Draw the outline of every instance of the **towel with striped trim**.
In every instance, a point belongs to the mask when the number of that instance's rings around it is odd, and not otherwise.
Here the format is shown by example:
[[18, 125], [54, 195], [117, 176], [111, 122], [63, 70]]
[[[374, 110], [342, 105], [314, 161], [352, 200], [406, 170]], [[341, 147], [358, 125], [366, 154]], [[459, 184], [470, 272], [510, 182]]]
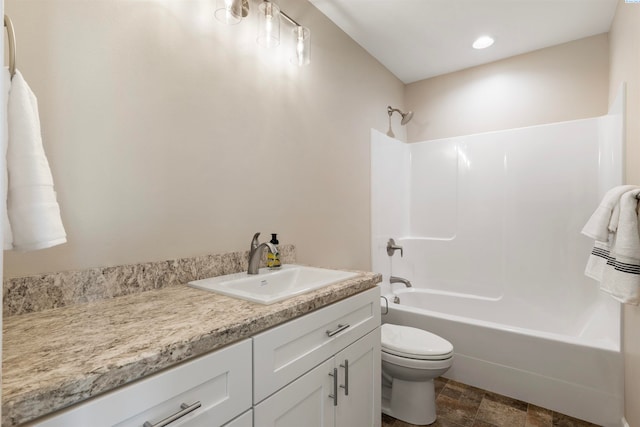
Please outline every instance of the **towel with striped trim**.
[[614, 231], [609, 233], [607, 241], [596, 240], [585, 270], [586, 275], [600, 282], [600, 289], [609, 294], [615, 299], [624, 303], [638, 305], [640, 301], [640, 225], [638, 214], [638, 198], [640, 194], [640, 189], [636, 188], [621, 195], [615, 208], [616, 214], [611, 219], [612, 223], [609, 229]]

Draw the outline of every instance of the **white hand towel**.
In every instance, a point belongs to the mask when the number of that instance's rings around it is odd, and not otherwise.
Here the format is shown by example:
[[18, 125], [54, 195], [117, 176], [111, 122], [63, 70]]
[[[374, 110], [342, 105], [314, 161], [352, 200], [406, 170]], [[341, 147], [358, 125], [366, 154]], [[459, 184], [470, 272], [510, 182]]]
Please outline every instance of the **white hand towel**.
[[612, 211], [611, 216], [609, 223], [608, 229], [610, 233], [615, 233], [617, 230], [620, 214], [620, 203], [616, 203]]
[[[608, 229], [612, 221], [617, 224], [617, 219], [612, 219], [614, 210], [620, 199], [623, 194], [629, 191], [640, 188], [639, 186], [633, 185], [625, 185], [615, 187], [606, 193], [601, 202], [588, 221], [582, 230], [582, 234], [601, 242], [607, 242], [609, 237], [609, 233], [616, 231]], [[617, 211], [615, 215], [620, 215]]]
[[610, 257], [610, 244], [607, 242], [602, 242], [596, 241], [587, 262], [584, 274], [589, 277], [597, 281], [601, 282], [603, 278], [605, 269]]
[[638, 197], [640, 188], [624, 193], [620, 199], [620, 214], [616, 232], [614, 236], [608, 261], [604, 269], [600, 286], [602, 290], [621, 302], [636, 305], [640, 302], [640, 232], [638, 216]]
[[48, 162], [43, 149], [37, 103], [37, 99], [17, 69], [12, 80], [8, 103], [8, 126], [9, 132], [7, 156], [7, 168], [9, 176], [7, 203], [9, 220], [13, 234], [13, 248], [24, 251], [42, 249], [66, 242], [66, 234], [61, 220], [59, 208], [53, 186], [53, 181]]
[[[2, 177], [3, 181], [0, 191], [2, 191], [1, 198], [3, 204], [4, 202], [3, 226], [3, 250], [9, 250], [13, 248], [13, 237], [7, 209], [7, 199], [8, 177], [6, 166], [6, 161], [8, 142], [8, 129], [7, 122], [5, 122], [3, 128], [2, 139], [0, 142], [0, 167], [4, 172]], [[8, 99], [11, 82], [11, 78], [9, 69], [5, 67], [3, 76], [4, 84], [3, 100], [5, 112], [8, 104]]]

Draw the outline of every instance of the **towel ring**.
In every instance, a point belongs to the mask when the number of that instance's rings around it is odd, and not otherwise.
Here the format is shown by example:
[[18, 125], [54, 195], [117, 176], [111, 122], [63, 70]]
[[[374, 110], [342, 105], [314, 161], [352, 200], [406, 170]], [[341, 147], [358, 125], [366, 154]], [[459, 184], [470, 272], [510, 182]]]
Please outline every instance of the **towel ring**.
[[8, 37], [9, 61], [9, 68], [11, 79], [15, 75], [16, 67], [16, 59], [15, 61], [16, 52], [15, 35], [13, 25], [11, 20], [5, 13], [4, 18], [4, 27], [6, 28]]

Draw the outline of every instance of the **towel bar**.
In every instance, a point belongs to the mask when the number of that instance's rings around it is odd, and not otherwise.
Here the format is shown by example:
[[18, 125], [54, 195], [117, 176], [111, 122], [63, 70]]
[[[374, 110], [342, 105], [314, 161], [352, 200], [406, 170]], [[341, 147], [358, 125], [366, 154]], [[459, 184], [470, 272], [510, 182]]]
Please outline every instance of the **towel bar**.
[[16, 59], [15, 61], [16, 52], [15, 35], [13, 25], [11, 20], [5, 13], [4, 18], [4, 26], [7, 30], [8, 40], [8, 45], [9, 53], [8, 51], [9, 61], [9, 69], [11, 77], [15, 76], [16, 64]]

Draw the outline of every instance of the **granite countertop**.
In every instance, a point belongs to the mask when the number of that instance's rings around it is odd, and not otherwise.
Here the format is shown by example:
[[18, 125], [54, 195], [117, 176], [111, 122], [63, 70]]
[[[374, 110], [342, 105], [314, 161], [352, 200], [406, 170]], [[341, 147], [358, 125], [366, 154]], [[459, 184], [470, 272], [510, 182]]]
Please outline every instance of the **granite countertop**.
[[2, 393], [2, 427], [15, 426], [97, 395], [175, 364], [219, 348], [326, 305], [373, 287], [381, 280], [380, 274], [360, 273], [357, 277], [271, 305], [261, 305], [181, 285], [114, 298], [5, 318], [3, 328]]

